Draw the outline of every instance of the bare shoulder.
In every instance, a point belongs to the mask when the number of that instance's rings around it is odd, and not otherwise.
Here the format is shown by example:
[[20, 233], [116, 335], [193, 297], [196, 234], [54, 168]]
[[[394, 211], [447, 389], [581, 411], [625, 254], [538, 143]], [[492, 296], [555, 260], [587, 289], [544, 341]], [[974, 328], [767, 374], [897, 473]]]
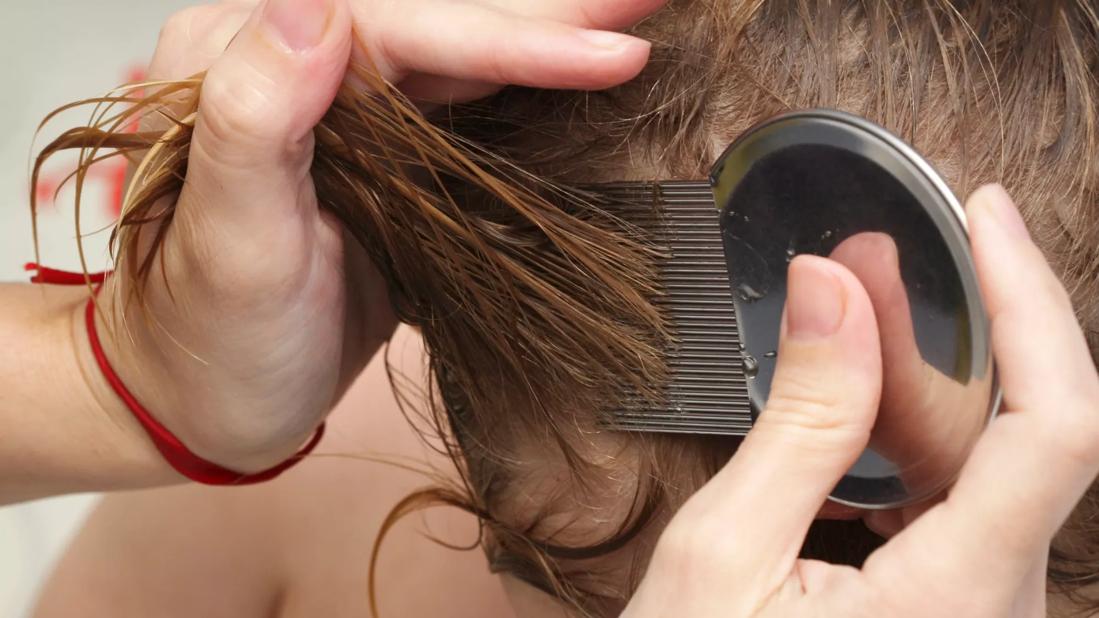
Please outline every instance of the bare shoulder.
[[[411, 492], [432, 482], [428, 477], [378, 460], [449, 471], [448, 462], [420, 443], [396, 405], [380, 358], [375, 360], [330, 418], [329, 430], [316, 455], [271, 483], [245, 488], [176, 487], [107, 496], [70, 547], [43, 592], [36, 615], [45, 618], [76, 615], [91, 616], [300, 616], [369, 617], [367, 586], [370, 556], [379, 528], [392, 507]], [[513, 616], [498, 578], [488, 573], [482, 552], [450, 550], [429, 539], [427, 533], [454, 544], [470, 544], [477, 534], [476, 520], [453, 509], [437, 509], [424, 515], [412, 515], [395, 527], [385, 541], [377, 569], [380, 616]], [[409, 377], [416, 378], [420, 361], [418, 339], [405, 330], [396, 338], [390, 357]]]

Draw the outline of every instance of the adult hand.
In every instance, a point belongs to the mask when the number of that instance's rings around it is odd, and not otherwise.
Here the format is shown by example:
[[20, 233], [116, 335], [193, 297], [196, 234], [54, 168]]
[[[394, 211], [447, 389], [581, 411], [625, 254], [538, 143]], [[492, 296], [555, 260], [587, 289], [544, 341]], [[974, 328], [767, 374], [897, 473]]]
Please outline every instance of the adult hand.
[[729, 464], [684, 505], [660, 538], [647, 574], [623, 617], [674, 616], [686, 618], [760, 616], [1045, 617], [1046, 561], [1051, 540], [1099, 471], [1099, 379], [1066, 292], [1031, 241], [1012, 201], [1000, 187], [985, 187], [970, 199], [968, 209], [972, 243], [982, 289], [991, 316], [993, 345], [1004, 393], [1004, 409], [977, 443], [958, 480], [940, 503], [899, 513], [874, 513], [868, 522], [894, 536], [858, 569], [796, 558], [810, 524], [830, 491], [866, 445], [880, 396], [881, 365], [874, 314], [868, 295], [850, 271], [827, 259], [800, 257], [792, 265], [780, 360], [766, 410]]
[[[264, 3], [237, 1], [187, 9], [173, 17], [163, 30], [150, 73], [152, 80], [182, 79], [207, 69], [191, 145], [187, 176], [162, 248], [164, 278], [154, 267], [145, 295], [149, 313], [124, 305], [124, 277], [111, 278], [99, 299], [118, 328], [101, 327], [109, 358], [137, 398], [193, 452], [243, 473], [265, 468], [295, 452], [394, 328], [380, 277], [333, 219], [320, 212], [310, 175], [313, 131], [344, 81], [349, 58], [369, 59], [385, 78], [424, 100], [443, 101], [483, 96], [507, 83], [547, 88], [606, 88], [634, 77], [648, 59], [649, 43], [613, 31], [653, 12], [661, 1], [567, 0], [457, 2], [450, 0], [270, 0]], [[114, 399], [101, 385], [100, 398]]]
[[910, 493], [922, 497], [941, 490], [954, 479], [987, 424], [994, 376], [991, 372], [973, 369], [961, 378], [946, 374], [925, 360], [917, 341], [907, 289], [900, 270], [901, 262], [896, 243], [889, 235], [877, 232], [863, 232], [845, 239], [828, 256], [856, 276], [872, 302], [878, 329], [883, 370], [880, 401], [869, 447], [900, 468], [900, 480]]

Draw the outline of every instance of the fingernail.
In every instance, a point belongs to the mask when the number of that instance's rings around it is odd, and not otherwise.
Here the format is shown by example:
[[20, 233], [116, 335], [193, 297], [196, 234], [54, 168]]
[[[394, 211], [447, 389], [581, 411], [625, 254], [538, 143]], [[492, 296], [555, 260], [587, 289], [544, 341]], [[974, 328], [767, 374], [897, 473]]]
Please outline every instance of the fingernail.
[[788, 274], [788, 285], [786, 306], [787, 336], [796, 339], [809, 339], [830, 336], [838, 330], [843, 321], [846, 306], [844, 289], [841, 282], [825, 263], [825, 258], [810, 256], [800, 256], [791, 263]]
[[1022, 240], [1030, 240], [1030, 235], [1014, 201], [1003, 186], [998, 184], [993, 184], [980, 189], [980, 197], [989, 211], [1002, 228], [1013, 237]]
[[580, 38], [590, 46], [609, 51], [621, 51], [631, 46], [640, 45], [650, 45], [647, 41], [631, 36], [611, 31], [597, 30], [581, 30], [578, 34]]
[[268, 0], [263, 10], [263, 18], [281, 38], [285, 45], [292, 51], [305, 51], [320, 43], [327, 29], [331, 13], [330, 0]]

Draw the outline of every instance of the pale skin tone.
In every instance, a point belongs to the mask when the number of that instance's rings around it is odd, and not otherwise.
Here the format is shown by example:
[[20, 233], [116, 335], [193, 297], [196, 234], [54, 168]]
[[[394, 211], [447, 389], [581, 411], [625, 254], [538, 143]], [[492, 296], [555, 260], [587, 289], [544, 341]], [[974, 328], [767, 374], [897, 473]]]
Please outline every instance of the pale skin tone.
[[[370, 552], [382, 520], [393, 505], [413, 490], [432, 482], [427, 477], [361, 457], [375, 457], [449, 470], [449, 461], [423, 447], [395, 405], [380, 357], [370, 364], [329, 419], [329, 431], [315, 456], [273, 482], [245, 488], [227, 489], [188, 485], [114, 494], [105, 498], [75, 540], [41, 594], [36, 615], [44, 618], [77, 616], [242, 618], [252, 616], [363, 618], [369, 615], [366, 586]], [[398, 524], [383, 546], [379, 570], [381, 616], [445, 616], [453, 618], [510, 618], [513, 614], [499, 580], [489, 573], [481, 551], [458, 552], [436, 545], [421, 535], [428, 530], [453, 543], [467, 545], [476, 537], [474, 518], [452, 509], [434, 509], [425, 520], [417, 514]], [[419, 377], [418, 339], [404, 328], [396, 336], [391, 356], [397, 367], [411, 377]]]
[[[510, 5], [504, 0], [473, 5], [444, 1], [274, 0], [270, 3], [228, 2], [183, 11], [168, 22], [150, 68], [150, 79], [180, 79], [208, 69], [186, 183], [163, 255], [177, 301], [170, 302], [160, 276], [149, 281], [149, 302], [161, 328], [127, 316], [130, 337], [108, 335], [104, 346], [130, 390], [195, 453], [242, 473], [264, 469], [288, 457], [303, 443], [394, 328], [381, 282], [363, 255], [317, 207], [309, 174], [313, 127], [333, 99], [350, 59], [371, 60], [388, 80], [405, 85], [419, 97], [446, 101], [482, 96], [508, 82], [540, 87], [605, 88], [632, 78], [647, 61], [649, 43], [612, 31], [644, 16], [660, 2], [545, 2]], [[0, 446], [0, 504], [64, 492], [142, 487], [182, 481], [161, 459], [94, 367], [80, 315], [87, 290], [7, 285], [0, 287], [0, 377], [0, 426], [19, 428], [21, 438]], [[105, 310], [114, 312], [115, 279], [101, 293]]]
[[[940, 502], [866, 517], [870, 526], [893, 537], [859, 569], [797, 559], [798, 548], [823, 499], [866, 444], [880, 394], [880, 364], [872, 353], [877, 344], [872, 307], [865, 291], [849, 271], [824, 258], [800, 257], [791, 267], [791, 289], [807, 296], [788, 303], [780, 354], [784, 354], [766, 410], [731, 462], [683, 507], [661, 537], [650, 570], [623, 616], [927, 616], [1030, 617], [1046, 615], [1045, 573], [1048, 544], [1099, 471], [1099, 379], [1067, 295], [1031, 240], [1012, 200], [999, 186], [978, 190], [967, 206], [972, 246], [992, 325], [993, 347], [1004, 392], [1004, 405], [963, 467], [958, 480]], [[760, 482], [759, 468], [789, 482]], [[816, 313], [808, 312], [797, 309], [797, 300], [815, 301]], [[1040, 337], [1019, 337], [1022, 332], [1042, 333]], [[727, 525], [735, 513], [738, 526]]]
[[[769, 419], [720, 475], [687, 504], [665, 532], [647, 579], [625, 616], [691, 616], [801, 615], [809, 608], [849, 617], [859, 602], [866, 615], [1068, 616], [1063, 599], [1046, 596], [1041, 566], [1050, 535], [1074, 498], [1044, 509], [1035, 492], [1066, 490], [1066, 486], [1046, 487], [1045, 475], [1081, 485], [1095, 461], [1086, 437], [1067, 438], [1053, 427], [1086, 419], [1048, 418], [1048, 407], [1027, 408], [1027, 386], [1009, 399], [1008, 414], [985, 439], [955, 491], [881, 550], [863, 571], [794, 560], [801, 534], [830, 484], [865, 442], [866, 400], [874, 397], [872, 367], [847, 389], [829, 387], [824, 356], [853, 354], [847, 345], [870, 345], [850, 313], [870, 309], [848, 299], [846, 316], [837, 336], [785, 345], [783, 388], [809, 383], [812, 393], [775, 391], [796, 404], [787, 410], [779, 400]], [[381, 360], [376, 358], [330, 420], [332, 429], [315, 458], [270, 484], [236, 491], [193, 486], [109, 496], [83, 529], [42, 594], [37, 617], [94, 616], [262, 616], [273, 607], [283, 616], [367, 616], [364, 583], [378, 524], [393, 503], [428, 480], [380, 463], [322, 455], [399, 456], [449, 470], [447, 461], [426, 452], [388, 396]], [[464, 513], [443, 509], [402, 522], [385, 545], [379, 567], [381, 616], [562, 617], [567, 613], [549, 597], [514, 580], [500, 581], [488, 572], [482, 554], [441, 549], [420, 535], [427, 529], [452, 543], [468, 542], [475, 522]], [[1051, 294], [1032, 310], [1012, 301], [1016, 285], [1055, 285], [1029, 240], [1008, 237], [980, 203], [982, 193], [971, 203], [970, 214], [982, 270], [1009, 258], [1014, 269], [990, 271], [1000, 287], [988, 293], [1001, 333], [1022, 319], [1053, 328], [1045, 353], [1064, 353], [1075, 362], [1053, 387], [1067, 406], [1088, 405], [1072, 396], [1094, 378], [1063, 295]], [[988, 528], [971, 515], [1002, 506], [1005, 474], [1036, 486], [1022, 491], [1005, 526]], [[412, 332], [399, 333], [392, 360], [407, 376], [417, 376], [419, 348]], [[886, 535], [897, 534], [929, 504], [921, 508], [869, 517], [869, 523]], [[861, 295], [845, 272], [821, 263], [800, 266], [796, 277], [837, 276], [846, 294]], [[1018, 477], [1037, 463], [1029, 458], [1046, 460], [1044, 475]], [[997, 441], [1030, 440], [1006, 455]], [[778, 475], [798, 478], [799, 484], [775, 484]], [[974, 473], [997, 476], [983, 488]], [[768, 510], [738, 509], [745, 499]], [[679, 608], [687, 598], [710, 606]], [[980, 533], [984, 538], [961, 544], [966, 535]], [[796, 449], [798, 457], [786, 459], [787, 449]], [[769, 470], [762, 484], [756, 470]], [[1012, 366], [1003, 366], [1009, 385]]]
[[[317, 210], [308, 177], [309, 131], [330, 101], [349, 56], [384, 50], [374, 61], [389, 78], [425, 99], [473, 98], [504, 82], [546, 87], [601, 88], [632, 78], [645, 62], [649, 46], [632, 38], [584, 34], [584, 27], [618, 29], [656, 9], [655, 3], [617, 2], [461, 3], [286, 0], [286, 14], [233, 2], [186, 13], [167, 27], [152, 70], [156, 77], [182, 77], [210, 66], [188, 179], [165, 255], [180, 305], [171, 305], [152, 288], [152, 309], [192, 354], [174, 351], [152, 327], [137, 333], [135, 346], [107, 345], [114, 358], [140, 357], [147, 371], [120, 370], [137, 395], [157, 393], [157, 416], [198, 453], [242, 471], [264, 468], [296, 450], [393, 328], [370, 267]], [[661, 538], [648, 574], [624, 616], [709, 616], [886, 615], [1045, 616], [1044, 557], [1051, 537], [1099, 470], [1099, 381], [1065, 293], [1029, 238], [1009, 197], [993, 186], [972, 197], [968, 211], [982, 288], [993, 322], [994, 346], [1005, 392], [1005, 412], [982, 438], [953, 490], [938, 504], [867, 518], [874, 528], [895, 536], [861, 571], [796, 560], [797, 547], [833, 484], [865, 445], [880, 395], [881, 369], [876, 320], [867, 293], [848, 270], [824, 258], [798, 258], [791, 267], [791, 289], [779, 369], [763, 419], [727, 467], [681, 509]], [[91, 368], [77, 314], [83, 291], [5, 286], [0, 311], [0, 375], [16, 377], [0, 394], [0, 422], [20, 433], [0, 445], [0, 502], [78, 490], [135, 488], [177, 481]], [[274, 557], [267, 572], [249, 574], [256, 586], [236, 615], [285, 610], [302, 589], [294, 577], [319, 573], [280, 569]], [[272, 539], [292, 541], [303, 519], [291, 518], [237, 550], [285, 552], [286, 564], [310, 564]], [[215, 508], [210, 538], [243, 539], [228, 514], [251, 521], [244, 493]], [[155, 550], [179, 521], [154, 507], [146, 575], [168, 554]], [[472, 45], [447, 45], [446, 34], [463, 22], [490, 29]], [[518, 615], [539, 615], [547, 599], [512, 585]], [[206, 503], [214, 491], [186, 488], [144, 500], [165, 501], [176, 491], [182, 505]], [[138, 496], [110, 498], [104, 512], [123, 518], [143, 502]], [[258, 512], [269, 510], [290, 476], [267, 488], [233, 491], [273, 492], [255, 503]], [[380, 492], [342, 486], [331, 491], [380, 498], [383, 481], [373, 478]], [[485, 585], [483, 603], [499, 602], [498, 590]], [[109, 585], [81, 586], [90, 595], [111, 593]], [[484, 579], [462, 567], [470, 591]], [[1042, 332], [1042, 338], [1015, 337], [1017, 332]], [[96, 543], [95, 519], [85, 542]], [[240, 30], [226, 54], [219, 50]]]

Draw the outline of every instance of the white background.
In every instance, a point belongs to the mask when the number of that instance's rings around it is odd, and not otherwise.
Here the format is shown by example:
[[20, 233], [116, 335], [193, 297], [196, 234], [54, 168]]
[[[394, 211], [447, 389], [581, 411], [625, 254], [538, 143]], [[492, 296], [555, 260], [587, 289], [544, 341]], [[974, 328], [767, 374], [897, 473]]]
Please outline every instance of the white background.
[[[100, 95], [130, 78], [132, 70], [142, 67], [152, 54], [160, 26], [171, 13], [193, 2], [177, 0], [0, 0], [0, 227], [0, 281], [26, 280], [21, 265], [33, 259], [29, 210], [29, 163], [36, 126], [47, 112], [70, 101]], [[0, 509], [0, 618], [26, 616], [38, 585], [94, 500], [94, 496], [71, 496]], [[56, 205], [47, 205], [40, 217], [43, 263], [59, 268], [77, 269], [71, 194], [63, 192]], [[103, 227], [111, 221], [112, 166], [105, 165], [92, 176], [83, 224], [87, 230]], [[105, 233], [87, 238], [89, 265], [93, 270], [106, 266]], [[39, 148], [50, 136], [85, 119], [90, 109], [64, 118], [38, 138]], [[72, 168], [73, 157], [65, 157], [48, 168], [47, 186]], [[13, 434], [13, 428], [0, 427], [0, 441]]]

